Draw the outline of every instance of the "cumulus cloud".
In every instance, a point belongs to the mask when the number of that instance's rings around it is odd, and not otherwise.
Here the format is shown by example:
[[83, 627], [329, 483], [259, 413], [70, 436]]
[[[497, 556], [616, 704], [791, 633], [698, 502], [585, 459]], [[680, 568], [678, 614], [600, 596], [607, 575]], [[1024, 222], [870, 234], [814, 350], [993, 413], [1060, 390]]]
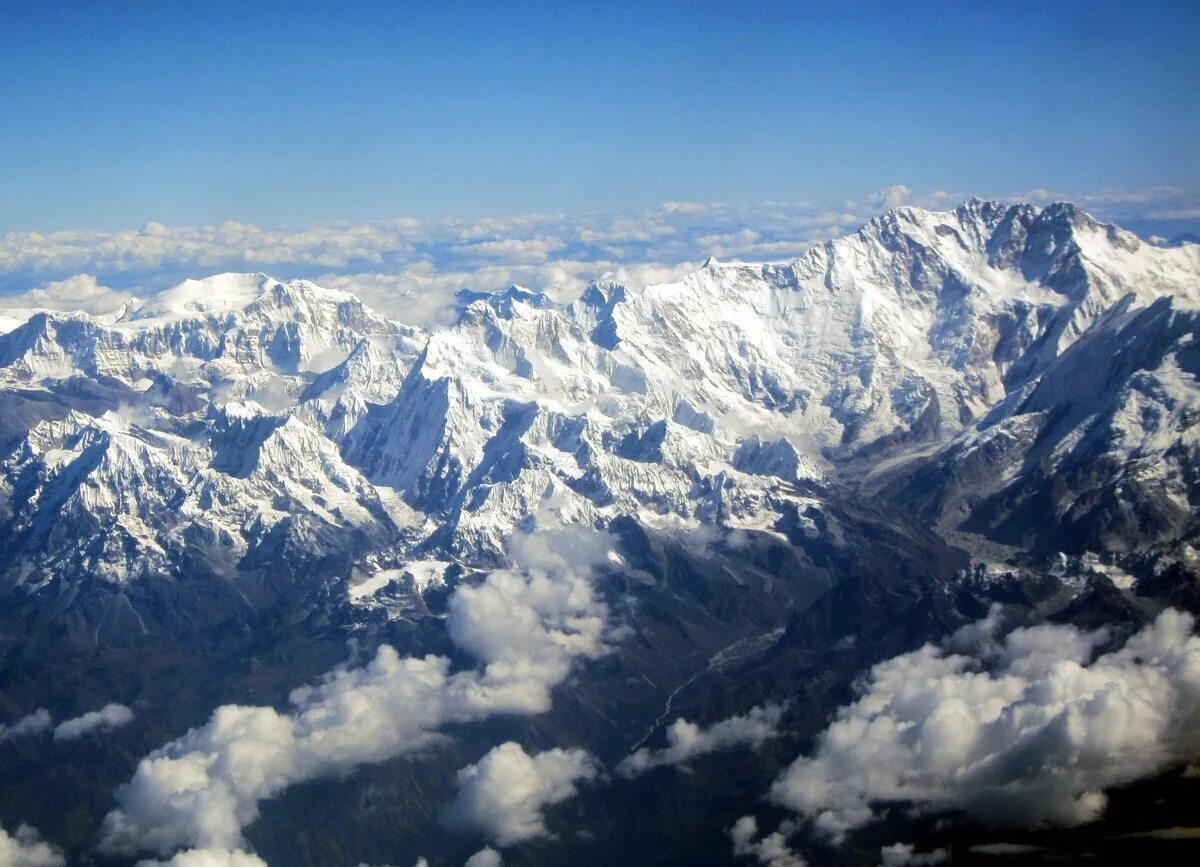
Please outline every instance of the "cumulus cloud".
[[54, 740], [72, 740], [98, 730], [115, 728], [125, 725], [133, 719], [133, 711], [126, 706], [116, 703], [110, 703], [98, 711], [89, 712], [61, 723], [54, 729]]
[[758, 839], [758, 825], [755, 817], [748, 815], [740, 818], [729, 831], [735, 857], [753, 858], [766, 867], [806, 867], [807, 861], [788, 846], [787, 838], [795, 828], [786, 823], [779, 829]]
[[943, 863], [948, 860], [948, 851], [942, 847], [926, 853], [916, 852], [913, 844], [899, 842], [881, 848], [881, 858], [880, 867], [923, 867], [923, 865], [935, 865]]
[[10, 739], [22, 736], [38, 734], [52, 727], [52, 719], [48, 711], [44, 709], [39, 709], [10, 725], [0, 724], [0, 743]]
[[78, 311], [96, 315], [101, 315], [117, 311], [126, 304], [136, 300], [136, 296], [128, 292], [115, 290], [100, 284], [95, 276], [88, 274], [77, 274], [61, 280], [52, 281], [21, 293], [0, 297], [0, 307], [6, 308], [43, 309], [59, 311]]
[[455, 644], [486, 663], [485, 676], [495, 682], [538, 685], [537, 695], [529, 696], [530, 713], [548, 709], [545, 688], [563, 681], [575, 657], [595, 658], [606, 651], [602, 638], [608, 609], [596, 599], [589, 578], [590, 568], [606, 561], [611, 543], [609, 536], [573, 526], [550, 532], [517, 535], [510, 541], [510, 556], [521, 571], [496, 570], [480, 585], [459, 587], [448, 603], [447, 631]]
[[503, 862], [499, 853], [495, 850], [489, 847], [485, 847], [468, 858], [463, 867], [501, 867]]
[[542, 811], [544, 807], [560, 803], [574, 796], [579, 782], [595, 779], [599, 772], [595, 761], [586, 751], [579, 749], [553, 749], [529, 756], [519, 744], [510, 741], [494, 748], [479, 761], [460, 770], [457, 775], [458, 794], [449, 812], [451, 823], [480, 830], [502, 847], [547, 834]]
[[896, 208], [905, 204], [909, 199], [912, 194], [911, 188], [906, 185], [898, 184], [890, 187], [878, 194], [877, 199], [879, 203], [887, 208]]
[[30, 826], [21, 824], [11, 836], [4, 828], [0, 827], [0, 867], [60, 867], [66, 863], [62, 854], [57, 848], [42, 840], [37, 831]]
[[782, 708], [775, 705], [752, 708], [746, 715], [734, 716], [705, 728], [680, 717], [667, 729], [667, 746], [659, 750], [639, 749], [622, 761], [617, 768], [617, 774], [631, 778], [655, 767], [683, 764], [696, 757], [718, 751], [745, 746], [756, 748], [778, 734], [777, 728], [782, 714]]
[[477, 658], [480, 667], [453, 672], [446, 656], [404, 657], [385, 644], [365, 667], [336, 669], [317, 684], [292, 691], [289, 710], [233, 705], [218, 707], [209, 722], [150, 754], [140, 762], [132, 780], [117, 791], [118, 806], [104, 820], [101, 849], [115, 854], [152, 850], [165, 854], [182, 847], [235, 850], [243, 844], [242, 829], [257, 817], [260, 802], [297, 783], [419, 750], [433, 742], [441, 725], [479, 720], [495, 714], [535, 714], [550, 708], [550, 691], [568, 675], [573, 660], [605, 653], [602, 634], [606, 610], [591, 589], [588, 573], [609, 557], [609, 537], [587, 528], [572, 527], [515, 537], [509, 554], [518, 570], [495, 570], [476, 586], [460, 586], [450, 599], [447, 628], [454, 643]]
[[1099, 818], [1107, 802], [1103, 791], [1182, 763], [1200, 752], [1200, 644], [1191, 615], [1169, 609], [1118, 649], [1092, 658], [1106, 636], [1056, 624], [1017, 629], [1001, 639], [994, 636], [997, 617], [961, 632], [941, 647], [930, 645], [879, 664], [871, 670], [859, 699], [839, 712], [837, 720], [820, 735], [813, 754], [797, 759], [774, 783], [771, 798], [809, 819], [818, 832], [835, 839], [876, 819], [886, 803], [907, 803], [928, 811], [959, 811], [992, 826], [1076, 825]]
[[137, 863], [136, 867], [267, 867], [267, 862], [256, 855], [242, 850], [206, 849], [194, 849], [178, 853], [167, 860], [144, 860]]

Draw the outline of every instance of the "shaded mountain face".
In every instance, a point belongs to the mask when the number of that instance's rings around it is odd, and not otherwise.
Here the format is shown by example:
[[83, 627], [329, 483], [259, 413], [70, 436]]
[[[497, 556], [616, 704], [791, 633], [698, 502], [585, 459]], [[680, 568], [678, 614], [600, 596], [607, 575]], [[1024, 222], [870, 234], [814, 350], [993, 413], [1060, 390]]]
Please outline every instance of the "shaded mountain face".
[[[0, 338], [0, 720], [44, 706], [63, 716], [117, 700], [143, 709], [134, 723], [86, 756], [88, 774], [27, 744], [0, 741], [0, 814], [30, 821], [72, 853], [84, 853], [138, 757], [200, 722], [219, 703], [275, 704], [346, 657], [386, 642], [411, 654], [454, 652], [443, 627], [449, 595], [508, 561], [513, 534], [575, 524], [608, 531], [616, 550], [598, 588], [621, 639], [556, 689], [552, 710], [530, 719], [467, 726], [433, 754], [369, 767], [347, 779], [309, 784], [270, 802], [246, 835], [273, 864], [461, 859], [475, 850], [436, 819], [453, 794], [453, 773], [503, 738], [583, 746], [611, 766], [641, 742], [656, 743], [675, 714], [714, 721], [768, 702], [782, 703], [785, 736], [754, 755], [719, 758], [687, 781], [666, 773], [582, 795], [555, 839], [512, 849], [516, 863], [562, 863], [606, 854], [640, 863], [727, 863], [732, 856], [723, 830], [754, 806], [778, 771], [820, 730], [867, 666], [944, 636], [1001, 604], [1033, 623], [1045, 618], [1131, 634], [1166, 604], [1200, 611], [1197, 507], [1200, 500], [1200, 245], [1152, 246], [1067, 204], [1039, 208], [973, 200], [949, 213], [899, 208], [786, 264], [709, 263], [679, 282], [640, 289], [599, 281], [569, 306], [517, 287], [498, 294], [460, 292], [455, 324], [430, 333], [382, 318], [349, 294], [258, 275], [222, 275], [186, 283], [108, 317], [41, 312]], [[833, 857], [852, 863], [879, 855], [851, 845]]]

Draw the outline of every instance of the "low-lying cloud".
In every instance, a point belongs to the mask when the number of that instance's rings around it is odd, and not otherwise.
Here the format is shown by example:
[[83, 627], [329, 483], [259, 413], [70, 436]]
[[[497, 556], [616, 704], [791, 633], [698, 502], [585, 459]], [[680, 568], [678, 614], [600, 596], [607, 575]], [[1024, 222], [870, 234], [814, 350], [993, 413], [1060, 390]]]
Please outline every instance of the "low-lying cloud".
[[34, 712], [9, 725], [0, 724], [0, 743], [15, 738], [39, 734], [49, 729], [53, 724], [52, 718], [49, 712], [42, 707]]
[[54, 731], [54, 740], [72, 740], [96, 731], [117, 728], [130, 722], [134, 715], [131, 709], [118, 703], [110, 703], [98, 711], [89, 712], [59, 724]]
[[666, 730], [667, 746], [658, 750], [643, 748], [636, 751], [621, 762], [616, 769], [621, 776], [632, 778], [656, 767], [685, 764], [695, 757], [715, 752], [740, 747], [758, 748], [767, 740], [777, 735], [782, 708], [776, 705], [752, 708], [747, 714], [732, 717], [705, 728], [680, 717]]
[[834, 840], [877, 819], [892, 804], [908, 804], [921, 811], [961, 811], [973, 819], [992, 826], [1073, 826], [1100, 818], [1107, 801], [1103, 791], [1186, 762], [1200, 752], [1200, 645], [1191, 615], [1169, 609], [1118, 649], [1092, 658], [1107, 638], [1105, 631], [1086, 633], [1070, 626], [1046, 625], [1014, 630], [1002, 639], [996, 637], [997, 617], [964, 630], [940, 647], [929, 645], [874, 666], [858, 700], [840, 711], [837, 720], [820, 735], [812, 755], [797, 759], [773, 784], [771, 799], [807, 818], [818, 833]]
[[89, 712], [66, 720], [55, 726], [49, 711], [40, 709], [8, 726], [0, 724], [0, 743], [18, 737], [39, 735], [53, 728], [53, 738], [57, 741], [73, 740], [97, 731], [108, 730], [122, 726], [131, 721], [134, 715], [131, 709], [118, 703], [111, 703], [97, 711]]
[[495, 747], [476, 763], [461, 769], [457, 775], [458, 794], [449, 812], [450, 823], [478, 830], [502, 847], [548, 834], [542, 814], [545, 807], [563, 802], [576, 794], [578, 783], [596, 778], [600, 771], [593, 758], [583, 749], [552, 749], [530, 756], [519, 744], [510, 741]]
[[0, 827], [0, 867], [62, 867], [66, 862], [60, 850], [43, 840], [34, 828], [24, 824], [19, 826], [11, 836], [4, 828]]
[[606, 651], [603, 636], [606, 608], [593, 593], [588, 573], [609, 557], [609, 536], [587, 528], [573, 527], [515, 537], [509, 553], [517, 569], [493, 571], [477, 586], [462, 585], [450, 599], [447, 628], [454, 642], [477, 659], [481, 667], [453, 672], [446, 656], [404, 657], [385, 644], [367, 666], [335, 670], [316, 685], [293, 690], [289, 709], [229, 705], [218, 708], [207, 723], [143, 758], [130, 782], [117, 791], [118, 806], [103, 821], [101, 849], [114, 854], [153, 851], [165, 856], [178, 848], [235, 850], [244, 846], [242, 830], [257, 817], [260, 803], [294, 784], [417, 751], [435, 742], [442, 725], [480, 720], [496, 714], [536, 714], [549, 709], [551, 689], [567, 677], [574, 659], [597, 657]]
[[734, 857], [752, 858], [765, 867], [807, 867], [807, 861], [788, 846], [787, 838], [795, 829], [790, 823], [785, 823], [780, 829], [760, 837], [757, 821], [754, 816], [747, 815], [740, 818], [728, 831], [732, 844]]

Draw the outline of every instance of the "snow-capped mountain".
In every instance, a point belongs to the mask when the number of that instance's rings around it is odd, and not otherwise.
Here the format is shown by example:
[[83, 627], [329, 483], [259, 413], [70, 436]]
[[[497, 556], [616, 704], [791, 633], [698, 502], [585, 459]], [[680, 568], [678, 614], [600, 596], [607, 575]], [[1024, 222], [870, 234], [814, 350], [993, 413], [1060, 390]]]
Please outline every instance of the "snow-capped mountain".
[[[563, 522], [607, 523], [627, 515], [645, 524], [771, 530], [784, 510], [857, 465], [884, 466], [938, 448], [935, 464], [993, 468], [999, 451], [1007, 468], [1036, 441], [1038, 466], [1085, 457], [1093, 475], [1105, 454], [1128, 476], [1127, 454], [1162, 477], [1161, 520], [1175, 539], [1191, 510], [1188, 476], [1195, 463], [1194, 307], [1200, 302], [1200, 247], [1155, 248], [1066, 204], [1037, 209], [974, 200], [949, 213], [900, 208], [783, 266], [710, 262], [680, 282], [641, 289], [599, 282], [566, 308], [518, 287], [496, 295], [461, 293], [457, 324], [429, 335], [382, 318], [347, 293], [255, 275], [225, 275], [187, 282], [110, 317], [41, 313], [0, 338], [7, 444], [3, 465], [5, 586], [23, 591], [86, 574], [116, 584], [171, 573], [203, 546], [213, 572], [237, 576], [281, 543], [312, 559], [336, 552], [486, 562], [499, 558], [505, 538], [531, 516], [550, 507]], [[972, 526], [1002, 526], [1024, 497], [1011, 484], [975, 509]], [[1091, 531], [1095, 548], [1110, 539], [1099, 525]]]
[[[679, 702], [740, 713], [765, 700], [796, 701], [794, 728], [812, 727], [863, 667], [947, 633], [999, 601], [1088, 621], [1141, 623], [1162, 602], [1200, 609], [1200, 347], [1200, 245], [1153, 246], [1066, 203], [1039, 208], [973, 200], [950, 212], [898, 208], [785, 264], [708, 263], [678, 282], [639, 288], [601, 279], [567, 305], [517, 286], [496, 294], [459, 292], [453, 324], [426, 330], [382, 317], [349, 293], [257, 275], [227, 274], [186, 282], [107, 316], [40, 311], [0, 336], [0, 659], [0, 698], [54, 694], [65, 708], [109, 683], [174, 708], [164, 731], [195, 724], [220, 700], [268, 702], [337, 662], [347, 640], [443, 650], [446, 595], [466, 575], [507, 562], [510, 537], [527, 527], [583, 524], [610, 532], [623, 578], [603, 591], [612, 624], [632, 636], [544, 722], [618, 758], [656, 732]], [[209, 692], [182, 697], [176, 682], [203, 683]], [[195, 673], [222, 666], [220, 685]]]

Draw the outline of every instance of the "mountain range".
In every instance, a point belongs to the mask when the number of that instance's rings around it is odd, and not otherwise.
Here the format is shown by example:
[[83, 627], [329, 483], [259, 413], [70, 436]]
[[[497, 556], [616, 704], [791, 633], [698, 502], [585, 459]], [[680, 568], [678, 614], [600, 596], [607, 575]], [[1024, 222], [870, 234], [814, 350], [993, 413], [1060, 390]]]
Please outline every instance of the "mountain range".
[[[504, 863], [786, 863], [730, 829], [745, 814], [782, 823], [796, 800], [763, 801], [784, 767], [812, 749], [876, 664], [935, 645], [998, 612], [1021, 629], [1105, 630], [1106, 653], [1170, 611], [1200, 613], [1200, 245], [1152, 245], [1069, 204], [1036, 206], [972, 200], [949, 212], [897, 208], [784, 264], [709, 261], [679, 282], [637, 287], [599, 279], [569, 305], [516, 285], [500, 293], [459, 292], [451, 324], [426, 329], [383, 317], [349, 293], [252, 273], [193, 279], [106, 315], [27, 310], [0, 339], [0, 718], [14, 723], [41, 707], [64, 719], [117, 701], [137, 714], [107, 735], [60, 748], [0, 733], [0, 814], [8, 828], [27, 821], [75, 863], [133, 864], [137, 850], [96, 846], [140, 761], [225, 705], [286, 707], [290, 690], [360, 665], [385, 644], [413, 657], [441, 653], [461, 671], [490, 656], [457, 626], [464, 592], [521, 563], [512, 540], [585, 528], [603, 535], [611, 552], [594, 567], [595, 606], [575, 599], [564, 635], [577, 635], [580, 612], [603, 611], [604, 651], [574, 650], [548, 710], [456, 718], [423, 750], [354, 760], [262, 798], [241, 842], [271, 864], [460, 863], [485, 842], [508, 839]], [[542, 749], [583, 748], [602, 769], [569, 799], [546, 799], [545, 835], [483, 838], [440, 816], [454, 800], [456, 768], [490, 769], [479, 757], [502, 740]], [[949, 830], [918, 809], [828, 846], [796, 824], [783, 828], [814, 863], [877, 863], [883, 846], [902, 840], [994, 863], [970, 848], [1011, 842], [973, 814]], [[756, 712], [777, 731], [695, 759], [691, 775], [673, 767], [623, 777], [614, 770], [639, 748], [669, 748], [676, 716], [708, 726]], [[1166, 788], [1164, 817], [1196, 792], [1164, 774], [1191, 761], [1185, 746], [1129, 784]], [[1098, 846], [1085, 832], [1046, 831], [1018, 842], [1081, 857]], [[1117, 789], [1109, 813], [1123, 835], [1167, 826], [1129, 805]]]

